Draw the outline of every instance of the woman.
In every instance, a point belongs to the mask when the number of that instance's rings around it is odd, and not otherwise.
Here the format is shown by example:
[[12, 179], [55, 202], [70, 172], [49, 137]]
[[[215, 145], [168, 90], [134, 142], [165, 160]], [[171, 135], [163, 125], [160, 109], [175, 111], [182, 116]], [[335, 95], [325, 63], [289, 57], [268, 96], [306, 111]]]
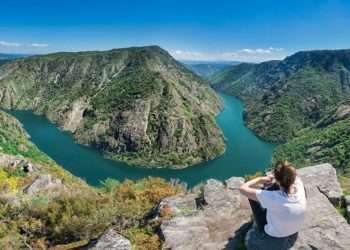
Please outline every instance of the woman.
[[[272, 175], [256, 178], [247, 182], [240, 187], [240, 192], [248, 198], [254, 215], [257, 229], [259, 232], [259, 237], [255, 239], [253, 244], [257, 245], [251, 249], [277, 249], [282, 250], [287, 249], [293, 244], [297, 237], [297, 233], [301, 228], [305, 217], [306, 205], [305, 189], [301, 180], [296, 173], [296, 169], [287, 161], [277, 162]], [[264, 185], [264, 189], [259, 189], [255, 187], [260, 184]]]

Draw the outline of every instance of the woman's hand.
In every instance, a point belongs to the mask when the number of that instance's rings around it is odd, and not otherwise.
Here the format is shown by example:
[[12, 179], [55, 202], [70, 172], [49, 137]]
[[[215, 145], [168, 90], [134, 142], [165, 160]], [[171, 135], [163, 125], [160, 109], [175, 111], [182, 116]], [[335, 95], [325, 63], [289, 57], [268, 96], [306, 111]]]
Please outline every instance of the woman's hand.
[[267, 176], [259, 177], [259, 183], [262, 184], [266, 185], [267, 184], [271, 184], [273, 181], [274, 177], [273, 175], [269, 175]]
[[240, 190], [241, 194], [242, 194], [248, 198], [248, 199], [258, 201], [256, 195], [256, 188], [253, 187], [254, 185], [259, 184], [271, 184], [274, 178], [272, 175], [267, 175], [269, 176], [259, 177], [258, 177], [245, 183], [242, 185], [241, 186], [239, 190]]

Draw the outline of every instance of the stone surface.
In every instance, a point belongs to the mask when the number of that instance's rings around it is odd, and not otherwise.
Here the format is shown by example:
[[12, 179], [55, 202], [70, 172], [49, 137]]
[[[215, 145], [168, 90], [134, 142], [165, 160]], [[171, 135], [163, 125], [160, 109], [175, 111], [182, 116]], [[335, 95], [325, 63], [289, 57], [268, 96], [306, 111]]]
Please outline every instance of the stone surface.
[[[298, 170], [298, 173], [301, 177], [303, 179], [307, 195], [307, 205], [306, 220], [303, 226], [302, 230], [300, 230], [296, 242], [289, 249], [296, 250], [326, 250], [330, 249], [335, 250], [345, 250], [350, 249], [350, 226], [342, 216], [338, 212], [330, 202], [330, 200], [334, 199], [334, 193], [339, 193], [341, 190], [337, 181], [335, 173], [330, 169], [331, 165], [327, 164], [325, 164]], [[252, 227], [247, 234], [246, 239], [246, 245], [248, 250], [257, 250], [261, 249], [261, 242], [259, 242], [259, 235]], [[329, 188], [325, 185], [334, 185]], [[330, 198], [326, 196], [330, 194]]]
[[346, 205], [350, 205], [350, 195], [348, 195], [344, 197], [344, 200]]
[[170, 216], [183, 215], [187, 215], [196, 212], [197, 210], [196, 200], [197, 196], [194, 194], [189, 194], [187, 195], [181, 195], [169, 197], [162, 200], [159, 205], [158, 210], [159, 211], [160, 211], [161, 216], [165, 216], [168, 212]]
[[29, 162], [22, 156], [16, 156], [0, 153], [0, 167], [20, 168], [22, 170], [28, 173], [36, 172], [38, 171], [38, 167]]
[[50, 175], [39, 175], [28, 187], [24, 189], [24, 192], [29, 195], [35, 195], [41, 192], [48, 191], [50, 191], [50, 195], [54, 195], [54, 190], [60, 190], [64, 189], [64, 185], [62, 183], [60, 179], [56, 179], [54, 178]]
[[327, 163], [328, 164], [322, 164], [310, 167], [303, 168], [298, 170], [298, 174], [302, 179], [304, 183], [313, 186], [317, 187], [323, 194], [327, 196], [330, 201], [335, 205], [340, 204], [342, 195], [342, 191], [339, 182], [338, 182], [335, 168], [331, 165]]
[[[308, 205], [306, 217], [306, 220], [302, 229], [299, 233], [296, 242], [288, 249], [297, 250], [330, 250], [328, 249], [337, 250], [345, 250], [350, 249], [350, 227], [345, 220], [337, 211], [327, 199], [325, 195], [318, 191], [317, 187], [310, 186], [306, 187], [308, 194]], [[248, 250], [262, 250], [261, 245], [262, 241], [257, 240], [259, 236], [254, 229], [251, 229], [247, 235], [246, 240], [246, 245]]]
[[129, 240], [119, 234], [113, 229], [108, 229], [98, 240], [96, 244], [92, 249], [101, 250], [131, 250], [131, 244]]
[[[165, 207], [172, 212], [172, 216], [161, 218], [161, 234], [164, 239], [163, 249], [180, 250], [197, 250], [236, 249], [244, 233], [251, 227], [246, 236], [247, 250], [267, 249], [262, 247], [261, 239], [251, 226], [251, 213], [248, 200], [239, 193], [238, 189], [244, 180], [238, 177], [233, 177], [223, 182], [211, 179], [204, 184], [201, 195], [195, 195], [191, 193], [187, 195], [170, 197], [163, 200], [158, 208], [158, 213], [161, 214], [161, 209]], [[323, 164], [298, 170], [298, 174], [302, 179], [305, 185], [308, 202], [306, 220], [295, 241], [289, 243], [292, 250], [324, 250], [328, 249], [343, 250], [350, 249], [350, 227], [345, 220], [334, 207], [330, 201], [337, 203], [341, 196], [341, 189], [336, 177], [336, 173], [331, 165]], [[278, 244], [271, 244], [268, 249], [273, 250]], [[180, 211], [191, 211], [191, 213], [184, 213]]]
[[173, 197], [173, 202], [169, 202], [167, 197], [167, 203], [175, 207], [170, 208], [175, 211], [179, 208], [179, 204], [190, 204], [194, 212], [187, 214], [178, 213], [172, 218], [163, 220], [161, 226], [161, 232], [165, 240], [163, 249], [184, 250], [200, 249], [207, 250], [223, 249], [230, 246], [234, 249], [243, 230], [246, 229], [251, 217], [251, 213], [247, 199], [241, 196], [238, 190], [231, 190], [235, 187], [239, 186], [244, 182], [240, 177], [226, 182], [227, 187], [221, 182], [212, 179], [207, 181], [203, 187], [203, 193], [202, 202], [195, 210], [193, 206], [196, 198], [192, 193], [179, 203], [178, 197]]

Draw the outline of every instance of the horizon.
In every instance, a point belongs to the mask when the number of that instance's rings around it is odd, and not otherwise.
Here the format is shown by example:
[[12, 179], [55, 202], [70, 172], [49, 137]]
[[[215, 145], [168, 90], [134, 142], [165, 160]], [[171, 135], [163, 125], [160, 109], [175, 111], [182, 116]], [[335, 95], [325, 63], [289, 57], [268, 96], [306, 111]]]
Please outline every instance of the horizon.
[[212, 61], [225, 62], [237, 61], [242, 62], [259, 62], [273, 60], [280, 60], [298, 51], [330, 49], [347, 49], [350, 42], [350, 35], [344, 27], [350, 27], [350, 14], [346, 10], [350, 8], [350, 2], [343, 0], [322, 0], [315, 2], [306, 2], [301, 0], [291, 1], [265, 0], [267, 1], [251, 0], [242, 2], [222, 1], [213, 3], [208, 1], [200, 2], [171, 1], [166, 3], [158, 0], [149, 1], [146, 3], [137, 1], [127, 3], [110, 1], [73, 1], [64, 0], [57, 3], [35, 0], [30, 2], [26, 1], [3, 1], [0, 19], [0, 53], [15, 54], [44, 54], [60, 52], [101, 51], [117, 48], [138, 47], [155, 44], [166, 50], [178, 60], [183, 61], [212, 62]]

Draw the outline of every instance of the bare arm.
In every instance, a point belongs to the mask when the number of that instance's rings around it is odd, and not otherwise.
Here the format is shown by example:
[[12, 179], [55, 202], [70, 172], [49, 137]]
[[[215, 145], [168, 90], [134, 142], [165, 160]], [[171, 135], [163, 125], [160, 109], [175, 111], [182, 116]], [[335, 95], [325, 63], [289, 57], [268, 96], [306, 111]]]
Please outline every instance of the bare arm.
[[258, 201], [257, 199], [256, 192], [257, 188], [254, 188], [255, 185], [260, 184], [264, 184], [271, 183], [273, 179], [273, 177], [271, 176], [266, 176], [264, 177], [258, 177], [247, 182], [242, 185], [239, 190], [240, 190], [241, 194], [242, 194], [251, 200]]

